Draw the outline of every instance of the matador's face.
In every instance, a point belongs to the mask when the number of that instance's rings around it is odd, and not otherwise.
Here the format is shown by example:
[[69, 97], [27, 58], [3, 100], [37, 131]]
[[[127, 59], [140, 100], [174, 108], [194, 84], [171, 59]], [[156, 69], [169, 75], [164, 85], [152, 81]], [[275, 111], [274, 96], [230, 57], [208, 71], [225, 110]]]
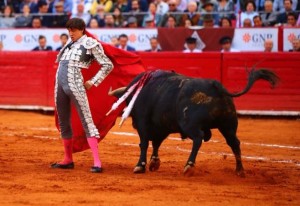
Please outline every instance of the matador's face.
[[77, 41], [77, 40], [83, 36], [83, 34], [84, 30], [80, 30], [75, 28], [70, 28], [68, 29], [69, 35], [70, 37], [73, 42]]

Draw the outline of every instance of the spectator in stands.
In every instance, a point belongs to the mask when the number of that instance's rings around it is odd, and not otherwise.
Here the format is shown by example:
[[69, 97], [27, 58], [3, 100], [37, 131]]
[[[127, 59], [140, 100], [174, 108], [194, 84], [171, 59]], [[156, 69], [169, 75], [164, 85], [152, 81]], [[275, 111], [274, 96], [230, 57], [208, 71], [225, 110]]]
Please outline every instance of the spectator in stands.
[[277, 20], [277, 16], [276, 12], [273, 11], [273, 4], [272, 0], [265, 0], [264, 7], [264, 12], [260, 14], [260, 15], [262, 19], [263, 25], [269, 27], [269, 26], [273, 26], [275, 25]]
[[185, 46], [186, 49], [183, 50], [183, 53], [199, 53], [203, 51], [197, 48], [197, 39], [193, 37], [188, 37], [187, 39], [186, 37]]
[[32, 16], [30, 14], [30, 9], [29, 5], [25, 4], [24, 5], [22, 9], [22, 13], [16, 16], [15, 20], [14, 27], [18, 28], [21, 27], [29, 27], [31, 24], [32, 20]]
[[137, 18], [134, 16], [130, 16], [126, 22], [125, 23], [125, 27], [130, 28], [138, 28]]
[[0, 28], [12, 28], [14, 25], [15, 19], [12, 8], [12, 7], [8, 5], [4, 7], [4, 10], [3, 17], [1, 17], [0, 22]]
[[108, 28], [115, 28], [116, 26], [115, 27], [115, 22], [113, 21], [115, 21], [112, 14], [108, 13], [107, 13], [104, 18], [104, 20], [105, 26], [103, 27]]
[[292, 40], [292, 49], [288, 50], [291, 52], [300, 52], [300, 39], [298, 38], [296, 38]]
[[51, 15], [48, 15], [48, 3], [45, 1], [39, 1], [38, 4], [38, 9], [39, 9], [38, 13], [33, 16], [33, 18], [38, 17], [41, 19], [42, 27], [50, 27], [52, 24], [53, 19]]
[[287, 23], [283, 25], [285, 26], [290, 27], [296, 27], [297, 25], [296, 26], [297, 20], [297, 14], [295, 12], [291, 12], [287, 14]]
[[154, 22], [154, 18], [152, 16], [148, 16], [148, 17], [144, 19], [144, 26], [142, 27], [147, 28], [155, 28], [156, 27]]
[[266, 39], [264, 43], [264, 52], [272, 52], [273, 48], [273, 40], [271, 39]]
[[66, 33], [62, 33], [60, 36], [60, 38], [61, 46], [56, 49], [56, 51], [60, 51], [66, 44], [69, 38], [69, 37]]
[[77, 18], [75, 17], [83, 19], [86, 25], [88, 24], [91, 18], [91, 15], [89, 13], [85, 12], [84, 6], [85, 7], [83, 3], [81, 3], [77, 5], [77, 10], [74, 14], [73, 12], [71, 18]]
[[63, 12], [69, 15], [71, 15], [73, 10], [73, 0], [54, 0], [53, 2], [53, 6], [54, 6], [51, 11], [51, 13], [55, 13], [57, 12], [55, 8], [55, 5], [59, 2], [61, 2], [63, 5]]
[[128, 12], [127, 7], [127, 1], [125, 0], [117, 0], [113, 3], [113, 7], [111, 11], [112, 12], [114, 12], [116, 8], [118, 8], [120, 12]]
[[[138, 0], [139, 6], [140, 11], [143, 12], [147, 12], [148, 10], [149, 5], [148, 7], [148, 0]], [[132, 11], [132, 1], [134, 0], [127, 0], [127, 6], [126, 11]], [[152, 0], [149, 1], [149, 2], [152, 1]]]
[[181, 12], [182, 12], [186, 11], [189, 0], [178, 0], [177, 3], [177, 10]]
[[232, 20], [235, 19], [234, 6], [234, 2], [230, 0], [218, 0], [217, 3], [216, 7], [216, 11], [220, 12], [219, 13], [219, 17], [221, 17], [219, 18], [226, 17]]
[[118, 39], [119, 44], [117, 46], [118, 48], [129, 51], [136, 51], [135, 48], [128, 45], [128, 36], [125, 34], [121, 34]]
[[[250, 0], [233, 0], [234, 3], [235, 1], [235, 11], [236, 15], [243, 11], [244, 11], [245, 7], [246, 9], [246, 3]], [[256, 4], [260, 2], [257, 1], [265, 1], [263, 0], [251, 0], [255, 2], [255, 5], [258, 5]], [[258, 10], [257, 8], [256, 10]]]
[[115, 8], [114, 9], [113, 14], [115, 25], [115, 27], [123, 27], [124, 21], [124, 19], [122, 15], [121, 10], [117, 7]]
[[16, 13], [20, 13], [20, 4], [21, 0], [1, 0], [0, 3], [0, 14], [2, 13], [6, 6], [10, 6], [13, 12]]
[[31, 27], [37, 29], [42, 28], [42, 22], [40, 18], [41, 17], [35, 17], [32, 19], [31, 26]]
[[157, 14], [162, 15], [160, 16], [164, 16], [169, 10], [169, 7], [167, 3], [162, 0], [156, 0], [157, 8]]
[[248, 18], [244, 19], [242, 26], [243, 25], [242, 27], [247, 28], [251, 28], [252, 26], [252, 20]]
[[222, 48], [221, 52], [237, 52], [239, 51], [233, 48], [232, 47], [232, 38], [228, 36], [226, 36], [222, 37], [219, 41], [219, 45], [220, 44]]
[[111, 36], [110, 43], [110, 44], [116, 47], [117, 47], [119, 43], [118, 38], [119, 37], [114, 36], [112, 38]]
[[38, 38], [38, 44], [40, 44], [31, 51], [52, 51], [52, 47], [51, 46], [47, 46], [47, 41], [45, 36], [44, 35], [40, 35]]
[[190, 19], [186, 19], [184, 23], [184, 27], [186, 28], [190, 28], [192, 25], [192, 23]]
[[143, 22], [144, 14], [140, 13], [142, 12], [140, 8], [139, 0], [132, 0], [131, 3], [131, 10], [129, 10], [129, 16], [127, 16], [127, 22], [130, 17], [130, 16], [134, 16], [137, 20], [137, 27], [142, 27]]
[[48, 9], [47, 13], [49, 13], [53, 14], [55, 9], [54, 10], [54, 6], [55, 0], [48, 0]]
[[34, 0], [23, 0], [20, 4], [20, 12], [23, 13], [23, 11], [24, 5], [28, 5], [30, 9], [30, 13], [37, 13], [38, 11], [38, 6], [36, 1]]
[[215, 24], [213, 16], [210, 14], [205, 14], [203, 18], [203, 28], [211, 28], [215, 27]]
[[[285, 4], [285, 0], [274, 0], [273, 3], [273, 9], [275, 12], [279, 12], [282, 13], [286, 11]], [[291, 5], [291, 11], [296, 11], [297, 5], [299, 0], [289, 0]]]
[[90, 10], [93, 0], [72, 0], [73, 2], [72, 14], [77, 13], [77, 8], [78, 4], [83, 4], [84, 6], [84, 13], [89, 13], [90, 11]]
[[197, 4], [197, 11], [201, 13], [206, 11], [204, 10], [203, 6], [206, 2], [211, 1], [215, 6], [215, 8], [217, 4], [217, 0], [192, 0], [195, 1]]
[[200, 21], [200, 16], [202, 16], [198, 13], [196, 13], [197, 11], [197, 3], [193, 1], [190, 1], [188, 4], [187, 12], [182, 15], [182, 17], [180, 25], [183, 26], [184, 26], [185, 21], [186, 19], [190, 19], [192, 23], [192, 26], [198, 25], [199, 19]]
[[256, 5], [256, 11], [260, 12], [263, 11], [264, 11], [264, 6], [265, 0], [254, 0]]
[[88, 28], [92, 28], [92, 29], [96, 28], [100, 28], [99, 25], [99, 24], [96, 18], [91, 18], [91, 19], [88, 25]]
[[[300, 27], [300, 13], [298, 16], [298, 19], [296, 23], [296, 26]], [[299, 2], [299, 6], [300, 8], [300, 4]]]
[[157, 37], [154, 37], [150, 38], [150, 46], [151, 48], [147, 50], [144, 51], [149, 52], [160, 52], [161, 50]]
[[222, 17], [219, 22], [219, 27], [226, 28], [228, 28], [232, 27], [232, 24], [231, 20], [227, 17]]
[[287, 17], [288, 13], [293, 12], [292, 5], [292, 0], [283, 0], [284, 2], [284, 11], [279, 14], [277, 20], [277, 26], [279, 26], [283, 24], [286, 24], [287, 22]]
[[105, 19], [104, 21], [105, 15], [104, 6], [102, 5], [98, 5], [97, 10], [96, 16], [95, 14], [93, 17], [93, 18], [97, 19], [99, 27], [104, 27], [105, 25]]
[[95, 15], [97, 13], [97, 9], [99, 5], [103, 6], [104, 10], [105, 13], [109, 13], [113, 7], [113, 1], [111, 0], [94, 0], [92, 4], [90, 9], [90, 13], [91, 15]]
[[254, 27], [259, 28], [263, 27], [264, 26], [261, 18], [258, 14], [257, 16], [254, 16], [253, 19]]
[[52, 19], [52, 23], [51, 27], [58, 28], [64, 28], [66, 24], [69, 19], [68, 13], [64, 11], [64, 4], [65, 3], [57, 1], [54, 6], [55, 10], [55, 15], [53, 15]]
[[245, 4], [247, 0], [235, 0], [232, 2], [235, 2], [235, 12], [237, 16], [236, 16], [238, 19], [238, 16], [242, 11], [245, 7]]
[[201, 14], [200, 21], [199, 19], [198, 25], [203, 26], [204, 26], [204, 19], [206, 16], [206, 22], [209, 18], [209, 22], [210, 24], [212, 19], [213, 25], [218, 24], [219, 20], [219, 15], [220, 14], [216, 13], [216, 7], [214, 3], [212, 1], [208, 0], [204, 2], [202, 6], [203, 10]]
[[170, 15], [167, 20], [167, 22], [165, 26], [167, 28], [176, 28], [177, 27], [176, 24], [176, 20], [174, 16]]
[[243, 27], [243, 23], [245, 19], [250, 19], [251, 23], [251, 27], [252, 26], [254, 25], [253, 21], [253, 17], [259, 15], [256, 11], [256, 6], [254, 2], [255, 1], [250, 0], [246, 2], [246, 10], [240, 13], [237, 18], [236, 25], [237, 28]]
[[146, 25], [145, 22], [146, 24], [146, 19], [152, 19], [153, 21], [154, 27], [158, 25], [161, 21], [162, 20], [162, 16], [156, 12], [157, 10], [156, 4], [154, 3], [150, 3], [149, 6], [149, 8], [146, 15], [144, 16], [143, 23], [143, 27], [147, 26]]
[[169, 11], [165, 14], [163, 16], [160, 22], [158, 22], [157, 26], [161, 27], [165, 27], [167, 23], [168, 17], [171, 15], [175, 17], [177, 27], [181, 22], [181, 16], [183, 16], [179, 13], [177, 12], [181, 12], [177, 9], [177, 1], [175, 0], [169, 0], [168, 4], [169, 8]]

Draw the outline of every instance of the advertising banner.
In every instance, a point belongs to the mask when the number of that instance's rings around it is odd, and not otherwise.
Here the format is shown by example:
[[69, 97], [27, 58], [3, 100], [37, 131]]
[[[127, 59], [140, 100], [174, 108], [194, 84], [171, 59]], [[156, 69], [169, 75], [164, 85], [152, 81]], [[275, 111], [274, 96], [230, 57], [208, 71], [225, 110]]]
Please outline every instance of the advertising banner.
[[299, 39], [300, 39], [300, 28], [283, 28], [283, 50], [286, 51], [290, 51], [288, 50], [292, 49], [292, 40], [296, 38]]
[[[2, 41], [4, 45], [4, 50], [9, 51], [29, 51], [38, 45], [38, 39], [39, 35], [44, 35], [47, 40], [47, 45], [51, 46], [54, 51], [60, 46], [60, 35], [63, 33], [69, 34], [66, 29], [0, 29], [0, 41]], [[135, 48], [139, 51], [143, 51], [150, 48], [149, 38], [157, 36], [157, 29], [89, 29], [88, 31], [96, 36], [100, 40], [109, 44], [112, 37], [117, 37], [121, 34], [126, 34], [129, 38], [128, 45], [129, 45]]]
[[278, 51], [278, 28], [237, 28], [236, 30], [235, 28], [234, 39], [233, 37], [232, 47], [240, 51], [264, 51], [264, 41], [267, 39], [272, 39], [273, 41], [273, 50], [274, 52]]

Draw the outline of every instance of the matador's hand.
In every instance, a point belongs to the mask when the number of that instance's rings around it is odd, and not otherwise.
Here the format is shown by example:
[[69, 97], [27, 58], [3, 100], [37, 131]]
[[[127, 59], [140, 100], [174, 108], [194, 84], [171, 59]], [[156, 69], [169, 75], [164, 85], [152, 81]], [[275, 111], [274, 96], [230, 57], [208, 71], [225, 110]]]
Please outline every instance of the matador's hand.
[[89, 80], [85, 82], [84, 86], [86, 90], [89, 90], [93, 85], [93, 83]]

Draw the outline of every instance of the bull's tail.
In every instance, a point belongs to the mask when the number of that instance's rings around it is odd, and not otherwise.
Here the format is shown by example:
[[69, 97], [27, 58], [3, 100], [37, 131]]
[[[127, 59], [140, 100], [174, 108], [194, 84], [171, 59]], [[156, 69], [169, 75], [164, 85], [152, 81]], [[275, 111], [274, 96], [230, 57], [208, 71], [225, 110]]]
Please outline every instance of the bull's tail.
[[271, 88], [274, 88], [277, 84], [279, 81], [279, 77], [272, 71], [265, 69], [260, 69], [256, 70], [252, 69], [249, 73], [248, 78], [248, 82], [244, 90], [243, 90], [239, 92], [231, 93], [229, 92], [225, 89], [223, 89], [223, 92], [227, 95], [233, 97], [238, 97], [248, 92], [252, 87], [254, 83], [258, 80], [264, 80], [269, 82], [271, 86]]

